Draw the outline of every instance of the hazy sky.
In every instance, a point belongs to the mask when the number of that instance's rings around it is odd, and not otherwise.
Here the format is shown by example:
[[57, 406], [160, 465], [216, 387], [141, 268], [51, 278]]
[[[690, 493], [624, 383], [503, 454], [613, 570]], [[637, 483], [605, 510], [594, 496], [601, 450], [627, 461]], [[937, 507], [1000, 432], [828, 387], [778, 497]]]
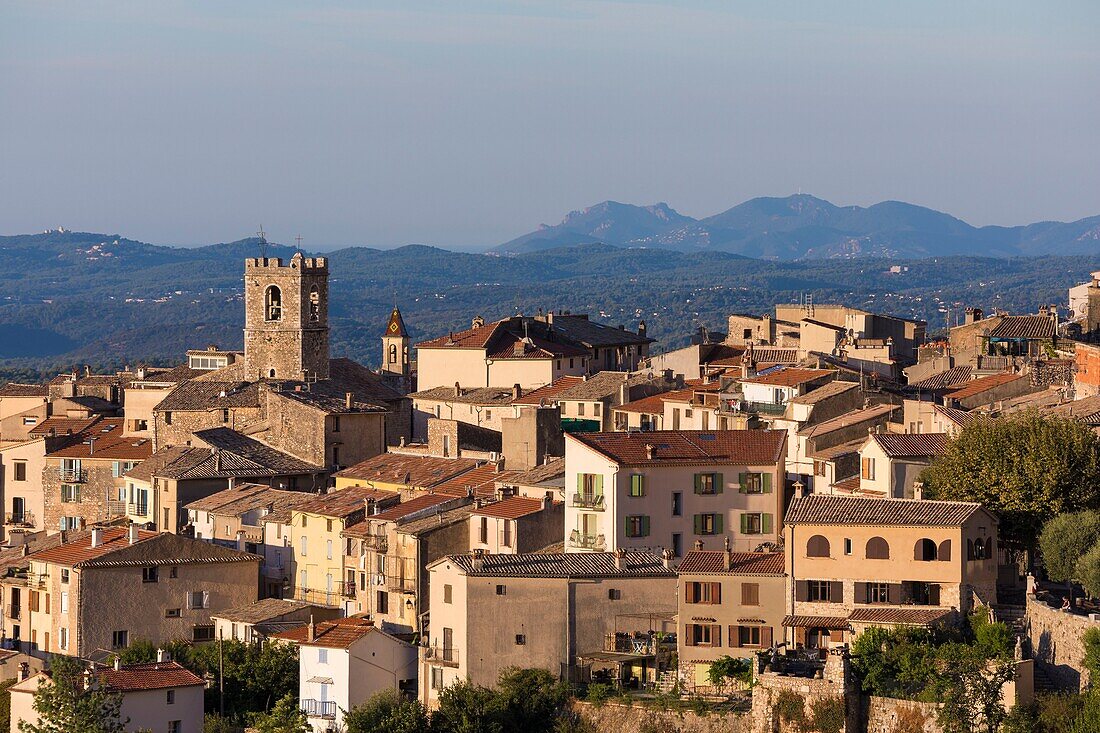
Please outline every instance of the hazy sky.
[[809, 192], [843, 205], [899, 199], [944, 210], [977, 224], [1080, 218], [1100, 211], [1100, 2], [938, 0], [613, 2], [565, 0], [461, 0], [339, 3], [272, 0], [61, 2], [0, 1], [0, 233], [30, 232], [60, 225], [163, 243], [192, 244], [238, 239], [263, 224], [274, 240], [289, 242], [300, 232], [308, 249], [353, 244], [388, 246], [418, 242], [461, 248], [493, 245], [604, 199], [643, 204], [664, 201], [686, 214], [705, 217], [754, 196]]

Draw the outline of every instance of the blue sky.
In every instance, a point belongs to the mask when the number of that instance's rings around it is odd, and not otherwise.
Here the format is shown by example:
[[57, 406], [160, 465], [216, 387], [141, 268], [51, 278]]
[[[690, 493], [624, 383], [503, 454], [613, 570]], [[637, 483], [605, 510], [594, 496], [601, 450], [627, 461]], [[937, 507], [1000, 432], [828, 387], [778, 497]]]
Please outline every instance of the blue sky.
[[491, 246], [605, 198], [640, 204], [664, 201], [690, 216], [709, 216], [753, 196], [809, 192], [843, 205], [899, 199], [947, 211], [976, 224], [1013, 224], [1100, 214], [1100, 3], [1046, 1], [688, 2], [470, 0], [336, 3], [269, 0], [127, 2], [3, 0], [0, 17], [0, 233], [29, 232], [60, 225], [163, 243], [192, 244], [238, 239], [263, 225], [278, 242], [302, 234], [307, 249], [346, 245], [391, 246], [416, 242], [459, 248]]

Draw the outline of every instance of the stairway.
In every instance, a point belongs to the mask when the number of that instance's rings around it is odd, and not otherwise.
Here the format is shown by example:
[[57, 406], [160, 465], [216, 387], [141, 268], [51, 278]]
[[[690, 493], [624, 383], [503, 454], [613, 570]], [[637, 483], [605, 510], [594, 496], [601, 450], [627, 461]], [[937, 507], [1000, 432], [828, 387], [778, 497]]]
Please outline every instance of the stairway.
[[1059, 688], [1050, 676], [1047, 670], [1043, 664], [1036, 662], [1033, 668], [1034, 672], [1034, 690], [1036, 694], [1048, 694], [1058, 692]]
[[670, 669], [661, 673], [655, 683], [655, 690], [659, 693], [666, 694], [672, 691], [676, 686], [678, 682], [678, 671], [674, 669]]

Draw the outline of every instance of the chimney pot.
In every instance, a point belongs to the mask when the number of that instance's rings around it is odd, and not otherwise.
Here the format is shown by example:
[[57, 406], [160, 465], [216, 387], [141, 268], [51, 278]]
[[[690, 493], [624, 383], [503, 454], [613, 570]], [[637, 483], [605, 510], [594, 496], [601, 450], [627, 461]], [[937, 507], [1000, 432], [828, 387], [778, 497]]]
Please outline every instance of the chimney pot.
[[513, 399], [517, 400], [522, 397], [523, 391], [522, 393], [522, 389], [521, 384], [517, 383], [513, 385], [512, 395], [513, 393]]
[[661, 555], [662, 561], [662, 565], [667, 569], [672, 569], [674, 557], [673, 552], [667, 548], [662, 551]]
[[346, 392], [345, 397], [345, 408], [350, 411], [352, 409], [353, 401], [353, 392]]
[[113, 667], [115, 671], [120, 671], [121, 667], [121, 660], [120, 656], [116, 655], [114, 659]]
[[162, 648], [157, 648], [157, 663], [165, 663], [170, 661], [170, 655], [166, 650]]
[[462, 393], [460, 383], [456, 381], [454, 385], [454, 397], [460, 397]]
[[310, 614], [309, 620], [307, 628], [307, 641], [311, 642], [315, 641], [316, 637], [316, 628], [314, 620], [313, 614]]
[[102, 545], [103, 541], [102, 534], [103, 531], [101, 527], [93, 527], [91, 531], [91, 548], [97, 548]]
[[655, 447], [653, 444], [647, 443], [645, 447], [646, 456], [647, 460], [654, 460], [655, 454]]
[[130, 524], [128, 528], [128, 543], [132, 545], [138, 542], [140, 536], [139, 532], [139, 528], [137, 524]]
[[613, 554], [614, 562], [616, 569], [621, 570], [624, 568], [624, 562], [626, 553], [625, 549], [621, 548], [617, 548]]

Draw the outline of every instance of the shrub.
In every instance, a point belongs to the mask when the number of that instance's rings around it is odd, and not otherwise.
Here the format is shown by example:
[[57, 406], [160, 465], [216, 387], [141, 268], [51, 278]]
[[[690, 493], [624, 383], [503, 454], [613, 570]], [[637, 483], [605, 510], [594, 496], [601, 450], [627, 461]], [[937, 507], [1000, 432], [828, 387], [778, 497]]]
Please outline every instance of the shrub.
[[1084, 660], [1083, 661], [1085, 666], [1090, 672], [1092, 679], [1100, 681], [1100, 628], [1094, 627], [1090, 627], [1085, 632], [1082, 637], [1085, 650]]
[[614, 693], [612, 686], [608, 684], [600, 683], [593, 683], [588, 685], [586, 696], [587, 701], [597, 706], [600, 706], [612, 697]]
[[821, 698], [814, 701], [811, 706], [812, 720], [812, 729], [821, 733], [840, 733], [844, 728], [846, 720], [846, 704], [842, 697]]
[[801, 695], [789, 690], [781, 690], [773, 702], [773, 712], [782, 722], [793, 723], [803, 727], [805, 721], [805, 700]]
[[752, 681], [752, 666], [750, 660], [743, 658], [736, 658], [726, 655], [712, 661], [707, 673], [708, 681], [715, 686], [722, 686], [729, 680], [733, 679], [747, 683]]

